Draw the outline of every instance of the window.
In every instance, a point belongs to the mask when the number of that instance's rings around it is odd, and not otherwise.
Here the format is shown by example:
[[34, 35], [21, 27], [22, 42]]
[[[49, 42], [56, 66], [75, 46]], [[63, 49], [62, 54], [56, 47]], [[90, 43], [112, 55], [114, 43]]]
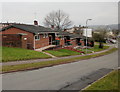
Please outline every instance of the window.
[[48, 34], [46, 34], [46, 38], [48, 38]]
[[40, 40], [40, 35], [35, 35], [35, 40]]
[[43, 38], [46, 38], [46, 34], [43, 34]]
[[64, 36], [62, 36], [61, 40], [64, 40]]
[[43, 38], [47, 38], [48, 36], [48, 34], [46, 32], [44, 35], [43, 33]]

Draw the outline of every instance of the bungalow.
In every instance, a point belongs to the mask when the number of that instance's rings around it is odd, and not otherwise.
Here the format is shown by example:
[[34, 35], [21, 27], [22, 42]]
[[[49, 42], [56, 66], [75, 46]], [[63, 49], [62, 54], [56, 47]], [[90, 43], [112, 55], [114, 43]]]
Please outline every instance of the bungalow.
[[7, 46], [18, 47], [18, 46], [22, 48], [31, 49], [36, 49], [47, 46], [51, 45], [55, 45], [55, 39], [56, 33], [57, 33], [59, 32], [55, 30], [50, 28], [46, 28], [42, 26], [39, 26], [37, 22], [38, 21], [34, 21], [34, 25], [18, 24], [16, 24], [10, 25], [1, 29], [0, 34], [1, 34], [3, 43], [2, 44], [3, 46]]
[[84, 46], [85, 44], [85, 37], [80, 35], [80, 33], [76, 34], [77, 33], [70, 33], [64, 30], [65, 31], [62, 31], [52, 27], [53, 28], [48, 28], [41, 26], [38, 25], [37, 21], [34, 21], [34, 25], [20, 24], [14, 24], [14, 23], [5, 27], [3, 27], [0, 31], [0, 37], [2, 41], [2, 46], [15, 47], [30, 49], [34, 49], [33, 50], [41, 48], [46, 48], [58, 46], [59, 48], [59, 46], [66, 47], [66, 46], [75, 47], [79, 45], [80, 46]]
[[66, 29], [65, 31], [69, 33], [70, 33], [71, 37], [72, 38], [76, 39], [76, 41], [77, 45], [82, 46], [86, 46], [86, 30], [87, 32], [87, 39], [88, 37], [87, 42], [87, 46], [94, 46], [89, 44], [93, 44], [92, 37], [92, 29], [91, 28], [87, 28], [83, 26], [81, 28], [81, 25], [77, 26], [79, 27], [75, 26], [72, 28]]
[[75, 34], [64, 31], [59, 31], [61, 32], [57, 33], [57, 35], [63, 38], [64, 38], [64, 43], [61, 45], [65, 44], [63, 45], [66, 46], [75, 47], [79, 45], [80, 47], [80, 45], [83, 46], [84, 46], [84, 41], [81, 39], [84, 39], [84, 37], [78, 34]]

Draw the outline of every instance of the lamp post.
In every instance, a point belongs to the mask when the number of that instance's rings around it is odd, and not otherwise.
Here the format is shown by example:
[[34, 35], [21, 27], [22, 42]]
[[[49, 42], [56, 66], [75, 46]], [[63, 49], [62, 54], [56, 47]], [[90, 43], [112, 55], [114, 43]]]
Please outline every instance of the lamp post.
[[87, 53], [87, 23], [89, 20], [93, 20], [91, 19], [87, 19], [86, 22], [86, 55]]

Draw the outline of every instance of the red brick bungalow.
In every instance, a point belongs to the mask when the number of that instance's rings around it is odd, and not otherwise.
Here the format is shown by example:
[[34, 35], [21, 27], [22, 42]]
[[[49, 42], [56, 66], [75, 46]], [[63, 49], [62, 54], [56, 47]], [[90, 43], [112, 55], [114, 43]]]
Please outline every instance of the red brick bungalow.
[[[29, 49], [33, 49], [33, 50], [37, 49], [51, 45], [58, 46], [56, 45], [61, 46], [69, 46], [73, 47], [77, 46], [80, 42], [81, 36], [77, 34], [71, 34], [67, 32], [54, 29], [48, 28], [41, 26], [38, 25], [36, 20], [35, 22], [34, 20], [34, 23], [35, 25], [18, 24], [13, 24], [6, 27], [2, 28], [2, 30], [0, 30], [0, 34], [2, 34], [0, 36], [2, 36], [1, 38], [2, 42], [2, 46], [15, 47], [17, 47]], [[85, 44], [80, 44], [83, 45]]]
[[[3, 44], [1, 45], [5, 46], [18, 47], [30, 49], [36, 49], [50, 45], [55, 45], [56, 35], [59, 32], [55, 30], [50, 28], [46, 28], [42, 26], [34, 25], [18, 24], [14, 24], [9, 26], [8, 26], [4, 28], [0, 31], [0, 34], [2, 34], [2, 38]], [[64, 45], [64, 42], [61, 42], [63, 43], [59, 43], [62, 45]]]
[[79, 46], [77, 45], [82, 46], [84, 46], [84, 42], [83, 39], [86, 39], [84, 37], [79, 35], [80, 34], [73, 34], [72, 32], [72, 34], [68, 32], [64, 31], [59, 31], [61, 32], [57, 33], [59, 36], [63, 36], [64, 40], [64, 42], [65, 46], [74, 47]]

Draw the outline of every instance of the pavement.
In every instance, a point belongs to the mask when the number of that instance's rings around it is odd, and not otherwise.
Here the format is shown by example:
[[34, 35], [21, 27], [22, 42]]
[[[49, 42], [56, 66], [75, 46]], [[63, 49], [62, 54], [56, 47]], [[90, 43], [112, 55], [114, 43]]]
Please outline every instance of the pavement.
[[102, 77], [107, 74], [111, 72], [113, 69], [101, 68], [103, 69], [96, 70], [98, 71], [93, 71], [93, 72], [87, 75], [82, 77], [78, 80], [77, 81], [70, 84], [68, 83], [69, 84], [59, 90], [62, 90], [60, 91], [65, 90], [74, 90], [78, 91], [76, 90], [80, 91], [81, 90], [90, 84], [94, 82]]
[[14, 61], [8, 62], [0, 63], [0, 65], [4, 66], [7, 65], [12, 65], [25, 64], [39, 62], [43, 62], [53, 60], [65, 59], [70, 58], [83, 56], [87, 55], [91, 55], [100, 53], [105, 52], [111, 49], [112, 48], [114, 47], [112, 45], [109, 49], [101, 51], [88, 54], [78, 55], [71, 56], [61, 57], [56, 57], [45, 59], [34, 59], [28, 60]]
[[[82, 88], [96, 80], [100, 77], [106, 74], [112, 70], [113, 69], [118, 67], [118, 51], [115, 52], [108, 55], [103, 56], [95, 58], [87, 59], [89, 60], [84, 60], [72, 63], [64, 64], [51, 67], [48, 67], [35, 70], [29, 71], [23, 71], [11, 73], [2, 74], [2, 89], [5, 90], [12, 90], [11, 92], [16, 92], [14, 90], [37, 90], [33, 92], [42, 92], [38, 90], [67, 90], [78, 90], [82, 89]], [[27, 92], [32, 92], [30, 91], [24, 91]], [[96, 77], [97, 79], [95, 79]], [[48, 92], [50, 91], [46, 91]], [[83, 81], [84, 80], [86, 81]], [[82, 86], [83, 85], [85, 86]]]
[[[51, 54], [46, 52], [42, 52], [42, 53], [47, 54], [47, 55], [52, 57], [53, 58], [57, 58], [57, 57]], [[40, 52], [40, 51], [39, 50], [39, 52]]]

